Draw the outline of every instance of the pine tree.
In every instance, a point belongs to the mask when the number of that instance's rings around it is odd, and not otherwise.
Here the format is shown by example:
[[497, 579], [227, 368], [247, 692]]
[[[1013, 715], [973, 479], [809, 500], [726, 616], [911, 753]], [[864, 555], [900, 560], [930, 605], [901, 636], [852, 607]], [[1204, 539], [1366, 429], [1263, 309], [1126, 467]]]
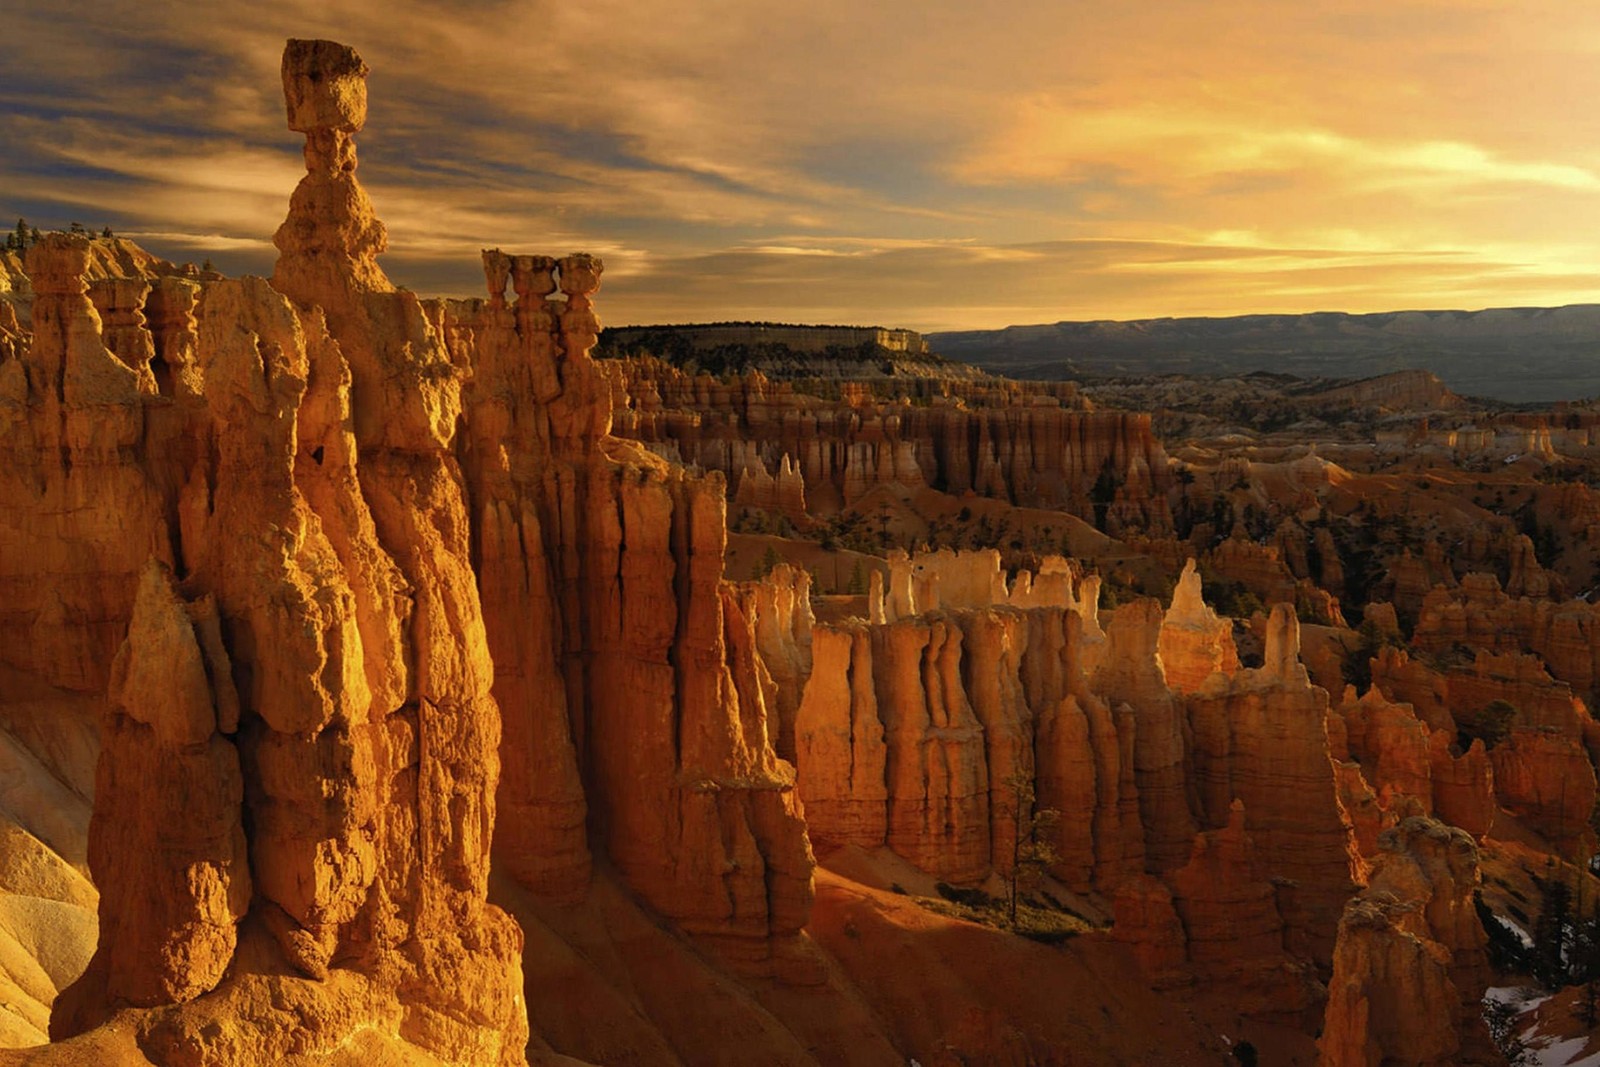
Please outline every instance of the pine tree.
[[18, 251], [25, 249], [28, 243], [29, 233], [25, 219], [18, 217], [17, 224], [15, 230], [15, 247]]
[[868, 591], [868, 581], [863, 563], [860, 559], [857, 559], [846, 588], [848, 594], [854, 596], [865, 595]]
[[1535, 977], [1547, 990], [1559, 990], [1565, 986], [1568, 973], [1568, 930], [1571, 908], [1571, 890], [1564, 881], [1555, 878], [1543, 884], [1543, 900], [1533, 934], [1534, 948], [1533, 972]]
[[1059, 813], [1051, 809], [1035, 809], [1036, 794], [1032, 775], [1020, 768], [1002, 780], [1006, 788], [1008, 812], [1012, 817], [1012, 867], [1009, 876], [1001, 875], [1007, 886], [1009, 920], [1012, 927], [1016, 926], [1019, 899], [1023, 893], [1035, 888], [1050, 866], [1059, 859], [1052, 842], [1053, 831], [1059, 822]]
[[783, 558], [774, 546], [768, 545], [757, 567], [756, 578], [763, 578], [770, 574], [774, 568], [783, 563]]

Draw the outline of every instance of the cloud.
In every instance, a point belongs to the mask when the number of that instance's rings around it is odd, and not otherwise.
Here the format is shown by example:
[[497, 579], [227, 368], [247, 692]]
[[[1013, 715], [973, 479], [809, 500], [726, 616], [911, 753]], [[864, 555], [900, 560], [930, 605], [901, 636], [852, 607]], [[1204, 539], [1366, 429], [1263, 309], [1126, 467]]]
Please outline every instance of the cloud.
[[1476, 144], [1436, 139], [1386, 142], [1357, 138], [1323, 127], [1282, 125], [1249, 113], [1205, 111], [1167, 104], [1092, 109], [1043, 98], [1017, 101], [1011, 121], [951, 169], [958, 180], [975, 183], [998, 183], [1072, 181], [1103, 170], [1118, 170], [1127, 180], [1176, 192], [1201, 191], [1228, 177], [1296, 174], [1309, 185], [1331, 182], [1359, 191], [1423, 188], [1433, 192], [1466, 190], [1474, 186], [1502, 184], [1600, 192], [1600, 176], [1586, 166], [1561, 160], [1520, 160], [1504, 158]]
[[373, 70], [361, 175], [391, 233], [390, 273], [415, 288], [477, 293], [477, 249], [598, 250], [610, 265], [603, 311], [613, 320], [762, 317], [956, 326], [1118, 315], [1589, 300], [1600, 227], [1578, 225], [1600, 206], [1600, 121], [1579, 104], [1600, 93], [1600, 9], [1571, 0], [1530, 0], [1513, 11], [1490, 0], [1342, 0], [1295, 6], [1272, 0], [1161, 0], [1121, 5], [1019, 0], [991, 19], [950, 0], [813, 3], [605, 0], [576, 4], [491, 0], [467, 7], [428, 0], [222, 2], [206, 8], [101, 0], [64, 15], [44, 0], [17, 0], [7, 12], [8, 61], [0, 76], [0, 211], [138, 232], [173, 256], [210, 253], [227, 269], [271, 270], [270, 239], [301, 169], [297, 137], [284, 130], [277, 64], [285, 36], [327, 36], [356, 45]]

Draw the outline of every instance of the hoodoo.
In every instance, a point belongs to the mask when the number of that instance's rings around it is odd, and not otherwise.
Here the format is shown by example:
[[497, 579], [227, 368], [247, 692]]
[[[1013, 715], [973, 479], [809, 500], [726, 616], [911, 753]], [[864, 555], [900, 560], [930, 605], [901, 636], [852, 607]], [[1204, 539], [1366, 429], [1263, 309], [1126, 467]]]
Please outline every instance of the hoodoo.
[[[281, 61], [288, 125], [305, 143], [271, 280], [176, 266], [105, 233], [10, 234], [0, 258], [0, 968], [0, 1061], [53, 1064], [782, 1064], [1496, 1064], [1523, 1039], [1583, 1017], [1571, 993], [1537, 1002], [1537, 1021], [1482, 1002], [1528, 974], [1552, 989], [1600, 981], [1571, 938], [1592, 921], [1599, 608], [1564, 591], [1590, 587], [1600, 549], [1600, 496], [1569, 473], [1600, 454], [1600, 415], [1574, 406], [1555, 427], [1526, 412], [1484, 415], [1496, 428], [1399, 426], [1413, 403], [1453, 418], [1473, 404], [1416, 375], [1385, 384], [1242, 379], [1051, 384], [951, 373], [913, 335], [870, 334], [915, 356], [851, 380], [837, 358], [718, 377], [644, 353], [597, 359], [603, 262], [591, 254], [482, 250], [479, 296], [427, 300], [391, 283], [379, 261], [388, 237], [357, 177], [368, 68], [341, 43], [290, 40]], [[771, 339], [738, 325], [710, 328], [692, 355]], [[1538, 444], [1533, 456], [1484, 458], [1499, 439]]]

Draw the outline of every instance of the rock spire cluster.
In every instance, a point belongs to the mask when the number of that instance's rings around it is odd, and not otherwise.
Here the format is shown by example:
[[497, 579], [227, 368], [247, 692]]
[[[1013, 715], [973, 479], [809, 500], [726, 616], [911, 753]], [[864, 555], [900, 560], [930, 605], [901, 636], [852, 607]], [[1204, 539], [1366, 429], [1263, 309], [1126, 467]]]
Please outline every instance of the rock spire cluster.
[[[305, 171], [278, 232], [274, 277], [232, 279], [123, 256], [81, 235], [50, 234], [26, 251], [32, 315], [0, 317], [0, 590], [0, 891], [100, 915], [94, 950], [38, 949], [26, 990], [33, 1027], [62, 1040], [34, 1062], [76, 1062], [87, 1048], [158, 1062], [563, 1062], [570, 1047], [607, 1062], [691, 1062], [707, 1040], [751, 1041], [770, 1062], [1048, 1061], [1065, 1033], [1056, 1001], [1017, 993], [1017, 965], [1173, 1023], [1151, 989], [1198, 1001], [1222, 987], [1236, 1016], [1320, 1032], [1323, 1065], [1469, 1062], [1486, 1054], [1474, 1007], [1489, 977], [1475, 895], [1504, 826], [1574, 861], [1589, 854], [1599, 732], [1583, 701], [1600, 672], [1600, 628], [1589, 605], [1548, 600], [1556, 584], [1522, 536], [1507, 581], [1474, 573], [1428, 592], [1438, 553], [1397, 565], [1394, 606], [1368, 606], [1369, 631], [1390, 639], [1414, 615], [1412, 650], [1377, 649], [1365, 693], [1338, 683], [1352, 656], [1333, 596], [1306, 596], [1307, 574], [1344, 583], [1335, 537], [1310, 517], [1272, 544], [1223, 529], [1184, 565], [1169, 604], [1131, 595], [1108, 559], [1106, 579], [1046, 545], [1010, 571], [1001, 550], [889, 552], [848, 597], [822, 598], [805, 568], [779, 564], [758, 581], [726, 581], [729, 502], [802, 520], [879, 494], [939, 492], [1076, 511], [1108, 530], [1170, 528], [1172, 469], [1145, 416], [1094, 411], [1071, 392], [967, 381], [911, 404], [844, 387], [826, 403], [755, 375], [720, 382], [645, 360], [597, 362], [599, 258], [483, 250], [484, 296], [430, 301], [391, 285], [378, 262], [387, 236], [356, 176], [368, 68], [346, 45], [294, 40], [282, 57], [288, 128], [305, 136]], [[1020, 884], [1030, 834], [1045, 899], [1100, 929], [1051, 949], [943, 915], [894, 893], [897, 876], [956, 896]], [[1202, 568], [1272, 592], [1270, 608], [1237, 623], [1206, 604]], [[1502, 700], [1519, 709], [1502, 734], [1472, 740], [1465, 712]], [[1285, 462], [1296, 494], [1334, 484], [1319, 458]], [[1226, 1054], [1191, 1025], [1198, 1063]], [[1145, 542], [1177, 572], [1185, 546]], [[0, 910], [8, 952], [21, 910]]]

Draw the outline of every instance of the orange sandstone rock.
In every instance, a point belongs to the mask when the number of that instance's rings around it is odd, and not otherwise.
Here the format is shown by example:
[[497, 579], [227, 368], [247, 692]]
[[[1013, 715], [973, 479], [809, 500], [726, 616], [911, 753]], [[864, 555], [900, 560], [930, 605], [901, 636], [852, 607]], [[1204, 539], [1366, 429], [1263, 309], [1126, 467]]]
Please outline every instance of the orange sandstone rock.
[[1594, 768], [1580, 741], [1547, 728], [1514, 727], [1509, 738], [1490, 751], [1496, 799], [1502, 806], [1521, 817], [1567, 857], [1587, 855], [1594, 849], [1594, 836], [1588, 825], [1597, 792]]
[[1435, 812], [1441, 821], [1464, 830], [1481, 842], [1489, 833], [1497, 806], [1494, 788], [1494, 776], [1490, 757], [1481, 740], [1474, 740], [1467, 752], [1456, 755], [1452, 749], [1452, 738], [1448, 731], [1435, 731], [1430, 737], [1430, 756]]
[[1183, 708], [1167, 686], [1158, 649], [1163, 620], [1159, 603], [1147, 597], [1122, 607], [1111, 618], [1108, 629], [1109, 649], [1090, 681], [1091, 689], [1113, 707], [1127, 706], [1134, 719], [1134, 776], [1138, 791], [1140, 819], [1145, 829], [1147, 865], [1155, 873], [1181, 866], [1187, 858], [1196, 828], [1189, 804], [1186, 776], [1185, 718]]
[[[129, 630], [112, 678], [90, 861], [118, 915], [104, 925], [99, 962], [58, 1001], [51, 1031], [66, 1037], [131, 1003], [153, 1007], [137, 1019], [143, 1045], [156, 1060], [267, 1061], [346, 1042], [377, 1026], [391, 1041], [474, 1062], [522, 1063], [527, 1021], [521, 1004], [520, 931], [486, 899], [500, 732], [453, 442], [460, 386], [448, 352], [412, 297], [392, 291], [376, 265], [375, 223], [353, 176], [362, 66], [352, 51], [327, 42], [291, 42], [284, 56], [292, 117], [307, 134], [308, 173], [280, 235], [280, 279], [296, 303], [258, 279], [208, 282], [197, 302], [186, 285], [160, 285], [166, 303], [151, 324], [156, 389], [172, 388], [172, 403], [106, 349], [84, 289], [88, 244], [65, 236], [35, 246], [35, 359], [44, 373], [21, 414], [28, 432], [81, 434], [109, 461], [93, 490], [118, 511], [115, 523], [100, 523], [92, 509], [58, 513], [59, 534], [81, 546], [46, 595], [77, 600], [98, 584], [100, 630], [83, 626], [81, 610], [59, 616], [63, 650], [103, 648], [108, 634]], [[91, 692], [101, 684], [92, 659], [64, 656], [55, 680]], [[301, 1003], [305, 1029], [264, 1024], [263, 1003]], [[153, 577], [164, 564], [182, 576], [178, 598]], [[50, 515], [48, 499], [18, 496], [25, 511]], [[139, 601], [125, 576], [142, 555]], [[253, 921], [233, 940], [247, 898]], [[240, 825], [249, 828], [247, 877]]]
[[886, 745], [877, 707], [871, 635], [865, 628], [817, 626], [812, 633], [813, 668], [797, 713], [795, 732], [799, 790], [805, 804], [808, 832], [818, 842], [876, 847], [886, 843], [887, 833]]
[[251, 876], [241, 818], [244, 787], [235, 743], [222, 732], [237, 730], [238, 708], [227, 655], [196, 631], [216, 625], [215, 605], [210, 597], [189, 605], [177, 599], [165, 569], [153, 562], [142, 573], [127, 641], [112, 667], [112, 707], [107, 716], [96, 787], [97, 808], [90, 830], [90, 863], [100, 890], [100, 943], [87, 973], [57, 1006], [58, 1030], [76, 1031], [100, 1022], [100, 1005], [118, 1003], [148, 1007], [190, 1000], [216, 987], [232, 961], [239, 923], [251, 898]]
[[1357, 701], [1344, 703], [1337, 710], [1345, 725], [1348, 746], [1352, 755], [1361, 762], [1365, 778], [1377, 792], [1385, 809], [1393, 808], [1401, 797], [1410, 797], [1424, 814], [1431, 814], [1433, 808], [1431, 735], [1427, 726], [1417, 718], [1409, 705], [1392, 703], [1374, 685]]
[[1188, 962], [1201, 982], [1223, 984], [1239, 999], [1239, 1010], [1247, 1014], [1299, 1012], [1310, 1004], [1317, 984], [1305, 964], [1296, 964], [1285, 951], [1284, 924], [1278, 909], [1276, 891], [1263, 870], [1245, 828], [1244, 805], [1235, 800], [1226, 827], [1197, 834], [1189, 862], [1169, 875], [1173, 906], [1183, 925]]
[[1336, 769], [1329, 752], [1327, 692], [1312, 685], [1298, 658], [1298, 623], [1290, 606], [1282, 604], [1273, 607], [1268, 624], [1265, 661], [1261, 668], [1243, 670], [1230, 678], [1218, 674], [1187, 701], [1193, 736], [1192, 760], [1200, 807], [1206, 826], [1225, 825], [1235, 797], [1245, 803], [1245, 827], [1269, 876], [1297, 881], [1297, 914], [1284, 913], [1292, 942], [1304, 935], [1317, 958], [1330, 959], [1340, 908], [1364, 875], [1349, 815], [1341, 804]]
[[1188, 694], [1196, 690], [1212, 673], [1232, 674], [1240, 668], [1230, 620], [1221, 617], [1202, 600], [1201, 579], [1192, 557], [1186, 563], [1173, 594], [1172, 602], [1162, 622], [1159, 645], [1159, 650], [1167, 682], [1176, 692]]
[[1429, 819], [1413, 818], [1384, 833], [1369, 888], [1350, 902], [1341, 920], [1318, 1063], [1326, 1067], [1393, 1062], [1443, 1067], [1448, 1064], [1491, 1062], [1478, 1010], [1487, 975], [1483, 951], [1486, 939], [1471, 900], [1478, 879], [1477, 850], [1469, 835]]

